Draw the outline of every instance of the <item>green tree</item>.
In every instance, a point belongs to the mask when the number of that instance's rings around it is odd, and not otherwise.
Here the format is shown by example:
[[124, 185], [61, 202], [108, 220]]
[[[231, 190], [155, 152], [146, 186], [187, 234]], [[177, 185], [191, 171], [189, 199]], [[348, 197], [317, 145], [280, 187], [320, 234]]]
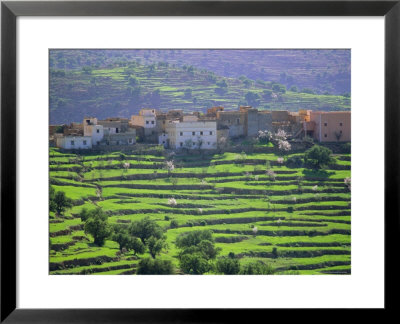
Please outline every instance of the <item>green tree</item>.
[[260, 96], [259, 94], [255, 92], [250, 91], [246, 93], [245, 97], [245, 101], [246, 101], [248, 105], [255, 107], [259, 105]]
[[140, 238], [143, 243], [146, 244], [146, 240], [153, 236], [157, 239], [160, 239], [163, 235], [163, 231], [161, 227], [153, 220], [152, 220], [148, 217], [147, 217], [143, 219], [132, 223], [129, 228], [129, 232], [132, 236]]
[[195, 253], [193, 254], [185, 254], [180, 257], [180, 267], [184, 273], [189, 274], [202, 274], [209, 271], [212, 268], [210, 264], [207, 259], [205, 259], [201, 253]]
[[239, 273], [240, 271], [240, 263], [238, 259], [234, 258], [228, 258], [224, 257], [217, 260], [216, 267], [216, 269], [218, 273], [222, 273], [228, 275], [234, 275]]
[[167, 260], [163, 260], [147, 258], [143, 258], [139, 263], [138, 268], [136, 273], [139, 275], [152, 275], [159, 274], [157, 275], [164, 274], [162, 275], [169, 274], [174, 274], [174, 269], [172, 264], [171, 261]]
[[286, 87], [284, 85], [277, 83], [276, 83], [272, 85], [272, 90], [275, 92], [282, 93], [286, 93]]
[[103, 212], [101, 208], [96, 209], [89, 212], [90, 214], [88, 218], [85, 223], [84, 228], [85, 234], [89, 234], [93, 236], [94, 240], [94, 244], [99, 246], [103, 246], [105, 242], [106, 238], [110, 237], [111, 231], [110, 227], [108, 223], [108, 216]]
[[129, 250], [133, 250], [135, 255], [137, 254], [141, 254], [145, 253], [146, 249], [145, 245], [143, 243], [139, 238], [133, 237], [130, 241], [128, 247]]
[[83, 208], [79, 214], [80, 218], [82, 222], [86, 222], [86, 221], [89, 217], [90, 214], [88, 210], [86, 209], [88, 208]]
[[49, 186], [49, 210], [53, 212], [56, 212], [55, 195], [55, 189], [51, 186]]
[[215, 247], [211, 231], [207, 230], [195, 231], [183, 233], [178, 236], [175, 243], [177, 247], [181, 249], [178, 255], [182, 272], [190, 274], [202, 274], [209, 271], [213, 268], [212, 260], [216, 258], [221, 249]]
[[53, 206], [54, 203], [55, 212], [56, 210], [57, 215], [62, 215], [65, 210], [72, 207], [72, 200], [66, 197], [65, 192], [61, 191], [57, 191], [54, 196], [54, 199], [52, 203], [50, 203], [50, 206]]
[[119, 249], [122, 251], [123, 248], [127, 248], [130, 246], [131, 242], [132, 239], [130, 235], [129, 235], [125, 232], [119, 231], [121, 232], [114, 233], [111, 238], [111, 239], [119, 244]]
[[325, 147], [317, 145], [315, 145], [305, 152], [304, 157], [304, 161], [306, 165], [314, 169], [319, 169], [324, 166], [328, 165], [332, 160], [332, 156], [331, 158], [332, 151], [329, 149]]
[[156, 257], [162, 250], [166, 245], [165, 238], [163, 237], [159, 239], [153, 236], [152, 236], [147, 240], [147, 244], [149, 251], [149, 252], [153, 259], [157, 258]]

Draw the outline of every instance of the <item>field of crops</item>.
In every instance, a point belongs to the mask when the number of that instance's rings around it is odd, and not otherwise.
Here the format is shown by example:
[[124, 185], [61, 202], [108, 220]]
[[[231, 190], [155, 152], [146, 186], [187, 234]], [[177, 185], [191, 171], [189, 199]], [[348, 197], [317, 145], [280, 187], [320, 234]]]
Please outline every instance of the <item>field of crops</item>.
[[[93, 209], [100, 207], [109, 215], [108, 222], [112, 224], [128, 224], [148, 216], [165, 229], [168, 246], [157, 258], [171, 261], [180, 274], [175, 239], [180, 233], [202, 229], [210, 229], [221, 252], [218, 257], [226, 256], [232, 252], [240, 259], [240, 265], [260, 259], [273, 268], [276, 274], [349, 274], [351, 270], [351, 205], [350, 190], [343, 179], [350, 177], [350, 154], [336, 154], [335, 161], [328, 169], [316, 171], [302, 168], [290, 168], [277, 162], [278, 156], [266, 148], [265, 153], [233, 153], [227, 152], [210, 156], [192, 155], [180, 155], [168, 156], [162, 152], [122, 154], [118, 152], [96, 155], [61, 153], [58, 149], [50, 148], [50, 182], [55, 191], [64, 191], [75, 205], [59, 217], [50, 212], [50, 274], [134, 274], [141, 258], [149, 257], [149, 253], [135, 256], [132, 252], [121, 254], [117, 243], [108, 239], [103, 247], [94, 246], [92, 237], [85, 234], [79, 214], [82, 208]], [[174, 160], [175, 169], [169, 172], [165, 167], [165, 161]], [[177, 204], [169, 204], [169, 198], [174, 198]]]

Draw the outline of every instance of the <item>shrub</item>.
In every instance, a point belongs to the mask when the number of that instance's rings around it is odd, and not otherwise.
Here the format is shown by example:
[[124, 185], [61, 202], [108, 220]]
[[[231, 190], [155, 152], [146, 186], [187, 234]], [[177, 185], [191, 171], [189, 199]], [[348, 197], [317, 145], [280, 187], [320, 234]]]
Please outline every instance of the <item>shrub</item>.
[[177, 228], [178, 226], [178, 222], [176, 220], [172, 220], [170, 223], [170, 228]]
[[278, 250], [275, 246], [272, 251], [272, 254], [274, 258], [278, 258], [279, 254]]
[[139, 275], [170, 274], [174, 274], [174, 269], [172, 264], [171, 261], [167, 260], [161, 260], [157, 259], [145, 258], [146, 259], [142, 259], [139, 263], [138, 268], [136, 273]]
[[300, 155], [296, 155], [288, 158], [286, 162], [286, 165], [291, 168], [299, 168], [303, 166], [303, 160]]
[[314, 169], [318, 169], [329, 164], [332, 160], [331, 156], [332, 152], [331, 150], [325, 147], [317, 145], [315, 145], [304, 153], [304, 161], [307, 166], [312, 168]]
[[351, 152], [351, 143], [349, 142], [347, 143], [345, 143], [341, 145], [341, 152], [346, 154], [350, 154]]
[[267, 265], [261, 261], [255, 261], [257, 262], [252, 262], [245, 265], [241, 267], [240, 274], [260, 275], [270, 274], [274, 274], [275, 271], [271, 266]]
[[218, 260], [216, 264], [216, 269], [217, 273], [222, 273], [226, 275], [234, 275], [239, 273], [240, 271], [240, 264], [238, 259], [224, 257], [219, 259]]
[[204, 220], [203, 219], [200, 223], [201, 226], [206, 226], [207, 224], [208, 223]]

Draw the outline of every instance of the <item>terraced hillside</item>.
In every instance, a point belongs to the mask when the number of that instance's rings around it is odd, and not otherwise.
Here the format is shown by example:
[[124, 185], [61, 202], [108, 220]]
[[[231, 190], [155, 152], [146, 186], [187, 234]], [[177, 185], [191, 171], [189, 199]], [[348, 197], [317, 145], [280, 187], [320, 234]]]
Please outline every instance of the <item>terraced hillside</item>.
[[275, 81], [283, 84], [288, 88], [294, 85], [300, 88], [314, 88], [318, 94], [327, 91], [332, 94], [350, 93], [351, 67], [351, 55], [350, 50], [342, 50], [326, 49], [322, 50], [314, 49], [247, 50], [243, 49], [233, 50], [210, 49], [206, 50], [183, 50], [179, 49], [159, 50], [134, 49], [132, 50], [51, 50], [50, 55], [50, 69], [80, 69], [85, 66], [92, 66], [105, 67], [111, 64], [127, 62], [137, 60], [146, 65], [162, 62], [166, 62], [178, 66], [191, 65], [199, 69], [206, 69], [214, 72], [219, 75], [226, 77], [238, 78], [242, 75], [253, 80]]
[[183, 109], [188, 112], [193, 111], [205, 112], [207, 108], [214, 106], [224, 106], [226, 110], [236, 110], [239, 105], [250, 105], [261, 110], [285, 110], [296, 111], [300, 109], [325, 110], [329, 111], [350, 109], [350, 97], [340, 95], [314, 94], [312, 89], [306, 89], [302, 87], [286, 89], [282, 84], [261, 80], [255, 81], [245, 77], [237, 78], [222, 77], [208, 70], [187, 66], [181, 67], [164, 62], [148, 65], [141, 64], [136, 61], [113, 63], [105, 67], [88, 66], [78, 70], [65, 70], [50, 69], [50, 124], [58, 124], [74, 122], [81, 122], [85, 116], [95, 116], [100, 119], [112, 116], [129, 118], [143, 107], [151, 107], [165, 111], [169, 109]]
[[[169, 156], [158, 150], [124, 153], [116, 152], [103, 155], [77, 155], [50, 148], [50, 182], [55, 191], [64, 191], [73, 201], [74, 206], [61, 217], [50, 213], [50, 274], [134, 274], [141, 258], [149, 257], [149, 252], [137, 256], [130, 252], [120, 254], [118, 243], [108, 239], [103, 247], [94, 246], [92, 237], [85, 234], [79, 214], [83, 208], [92, 209], [100, 207], [109, 215], [108, 223], [128, 225], [133, 221], [149, 217], [166, 230], [168, 247], [156, 259], [171, 260], [179, 273], [178, 251], [175, 245], [176, 238], [181, 233], [203, 229], [209, 229], [213, 231], [217, 247], [221, 247], [220, 258], [233, 252], [243, 265], [260, 259], [278, 274], [350, 274], [351, 248], [350, 191], [344, 179], [350, 177], [350, 156], [346, 154], [335, 155], [335, 161], [327, 170], [315, 171], [302, 168], [290, 168], [277, 162], [277, 157], [272, 147], [265, 147], [257, 153], [225, 153], [210, 155], [179, 155]], [[172, 172], [165, 169], [165, 161], [174, 161], [175, 168]], [[170, 198], [174, 198], [176, 203], [170, 204]]]

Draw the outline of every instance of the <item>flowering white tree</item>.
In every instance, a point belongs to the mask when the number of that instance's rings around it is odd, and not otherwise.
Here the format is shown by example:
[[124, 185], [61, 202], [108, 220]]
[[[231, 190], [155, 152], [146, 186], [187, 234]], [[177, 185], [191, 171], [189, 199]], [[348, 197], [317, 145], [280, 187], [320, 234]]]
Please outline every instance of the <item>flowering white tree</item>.
[[124, 165], [123, 166], [125, 170], [129, 169], [130, 167], [130, 163], [126, 162], [122, 164]]
[[175, 168], [173, 161], [167, 161], [165, 164], [165, 166], [168, 172], [168, 174], [174, 170]]
[[260, 143], [269, 143], [272, 138], [272, 136], [271, 132], [267, 131], [268, 130], [263, 131], [259, 130], [258, 133], [257, 138]]
[[316, 185], [312, 187], [313, 192], [314, 191], [317, 191], [318, 189], [318, 185]]
[[350, 191], [351, 191], [351, 179], [352, 178], [348, 177], [344, 179], [344, 183], [345, 183]]
[[258, 231], [258, 229], [255, 225], [255, 228], [254, 226], [252, 230], [254, 235], [256, 235]]
[[267, 174], [270, 179], [271, 180], [273, 180], [274, 181], [276, 177], [276, 174], [271, 170], [267, 170], [266, 174]]
[[282, 157], [278, 157], [277, 159], [277, 163], [282, 164], [283, 164], [284, 160]]
[[286, 141], [287, 139], [288, 134], [282, 129], [278, 129], [278, 131], [274, 134], [274, 138], [276, 141], [283, 140], [281, 141]]
[[201, 214], [202, 214], [203, 210], [202, 208], [198, 208], [198, 213]]
[[286, 140], [279, 140], [278, 143], [278, 147], [281, 152], [287, 152], [291, 150], [291, 144]]
[[169, 198], [168, 201], [168, 205], [175, 206], [177, 205], [177, 200], [176, 202], [175, 198]]

